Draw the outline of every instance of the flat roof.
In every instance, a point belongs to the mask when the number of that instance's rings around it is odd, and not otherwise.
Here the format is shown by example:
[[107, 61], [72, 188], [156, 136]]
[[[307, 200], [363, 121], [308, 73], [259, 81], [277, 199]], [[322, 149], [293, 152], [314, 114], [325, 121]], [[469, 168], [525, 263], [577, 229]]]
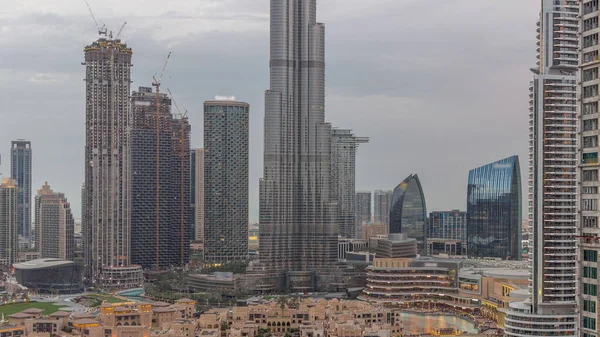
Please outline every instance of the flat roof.
[[44, 259], [38, 259], [25, 262], [21, 263], [17, 263], [13, 265], [16, 269], [22, 269], [27, 270], [45, 268], [53, 267], [58, 266], [64, 266], [74, 264], [74, 262], [66, 260], [49, 258]]

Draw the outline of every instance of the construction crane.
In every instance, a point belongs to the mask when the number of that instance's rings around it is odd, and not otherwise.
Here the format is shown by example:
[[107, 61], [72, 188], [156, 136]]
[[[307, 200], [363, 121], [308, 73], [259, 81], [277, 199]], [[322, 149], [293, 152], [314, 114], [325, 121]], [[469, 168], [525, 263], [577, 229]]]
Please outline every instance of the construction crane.
[[84, 0], [87, 7], [93, 19], [98, 31], [98, 34], [101, 36], [106, 36], [107, 34], [107, 30], [106, 25], [103, 24], [102, 27], [100, 27], [90, 6], [87, 0]]
[[161, 120], [161, 101], [160, 88], [162, 79], [172, 52], [169, 52], [166, 58], [165, 62], [158, 79], [154, 75], [152, 86], [156, 87], [156, 137], [156, 237], [155, 241], [156, 247], [156, 271], [160, 270], [160, 152]]
[[127, 23], [128, 22], [124, 22], [120, 28], [114, 39], [116, 40], [119, 39], [120, 36], [124, 28]]
[[187, 109], [184, 108], [186, 107], [183, 107], [185, 111], [184, 112], [182, 115], [181, 110], [178, 105], [174, 98], [174, 97], [170, 89], [167, 89], [168, 92], [171, 99], [175, 106], [178, 113], [177, 116], [182, 119], [185, 118], [187, 118]]

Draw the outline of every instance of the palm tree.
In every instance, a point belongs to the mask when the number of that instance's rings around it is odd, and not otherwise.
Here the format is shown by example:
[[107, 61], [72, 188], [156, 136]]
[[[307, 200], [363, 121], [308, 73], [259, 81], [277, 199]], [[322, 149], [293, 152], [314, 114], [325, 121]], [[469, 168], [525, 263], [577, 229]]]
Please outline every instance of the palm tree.
[[282, 317], [284, 315], [283, 313], [285, 308], [289, 301], [289, 298], [286, 296], [282, 296], [277, 299], [277, 303], [278, 303], [282, 311], [281, 313]]

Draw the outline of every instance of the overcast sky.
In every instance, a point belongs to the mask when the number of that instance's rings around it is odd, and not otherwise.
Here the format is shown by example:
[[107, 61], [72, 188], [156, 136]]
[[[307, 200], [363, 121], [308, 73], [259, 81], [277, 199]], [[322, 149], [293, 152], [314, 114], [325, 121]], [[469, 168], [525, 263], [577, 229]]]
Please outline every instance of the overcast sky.
[[[514, 154], [520, 155], [524, 188], [527, 183], [528, 83], [531, 78], [529, 69], [535, 62], [535, 27], [540, 1], [505, 0], [318, 0], [318, 20], [326, 24], [326, 119], [335, 126], [354, 129], [356, 135], [371, 137], [370, 143], [362, 145], [358, 151], [356, 185], [359, 190], [391, 189], [411, 173], [417, 173], [421, 179], [429, 210], [465, 209], [467, 176], [470, 169]], [[192, 147], [202, 147], [202, 102], [218, 95], [232, 95], [251, 104], [250, 134], [250, 219], [258, 220], [258, 181], [262, 174], [264, 91], [268, 88], [269, 0], [89, 0], [98, 21], [115, 31], [127, 20], [121, 37], [133, 48], [133, 88], [150, 85], [153, 74], [159, 72], [169, 50], [173, 53], [163, 82], [173, 93], [178, 104], [187, 108], [192, 126]], [[85, 111], [83, 48], [97, 37], [96, 28], [83, 0], [3, 0], [0, 12], [0, 151], [3, 160], [0, 170], [6, 177], [10, 170], [10, 140], [22, 138], [32, 141], [34, 193], [46, 181], [57, 191], [64, 192], [70, 200], [75, 216], [80, 217], [80, 190], [84, 177], [83, 159]]]

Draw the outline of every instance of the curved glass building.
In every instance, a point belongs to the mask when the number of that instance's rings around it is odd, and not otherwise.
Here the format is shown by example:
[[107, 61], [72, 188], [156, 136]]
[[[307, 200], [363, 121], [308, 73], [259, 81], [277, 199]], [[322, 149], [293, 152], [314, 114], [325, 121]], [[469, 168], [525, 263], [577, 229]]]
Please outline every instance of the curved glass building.
[[389, 233], [404, 233], [409, 238], [413, 238], [417, 240], [418, 252], [423, 252], [426, 245], [426, 228], [425, 230], [427, 216], [425, 199], [420, 181], [417, 174], [411, 174], [395, 188], [393, 192], [390, 210]]
[[519, 260], [521, 256], [521, 182], [518, 156], [513, 156], [474, 169], [469, 172], [467, 199], [467, 252], [470, 257], [490, 257]]

